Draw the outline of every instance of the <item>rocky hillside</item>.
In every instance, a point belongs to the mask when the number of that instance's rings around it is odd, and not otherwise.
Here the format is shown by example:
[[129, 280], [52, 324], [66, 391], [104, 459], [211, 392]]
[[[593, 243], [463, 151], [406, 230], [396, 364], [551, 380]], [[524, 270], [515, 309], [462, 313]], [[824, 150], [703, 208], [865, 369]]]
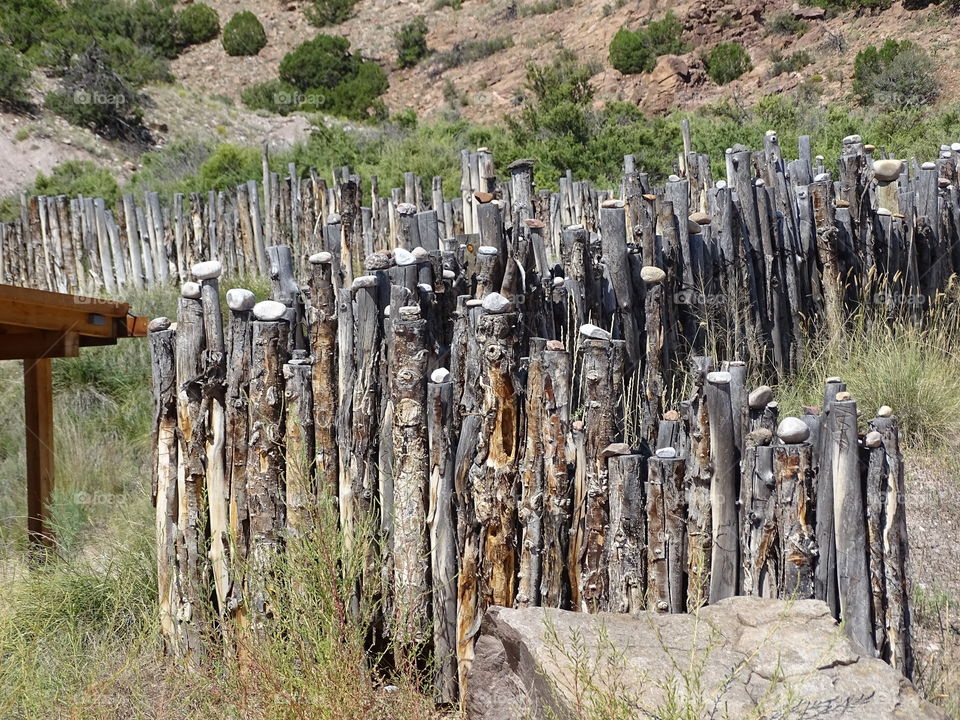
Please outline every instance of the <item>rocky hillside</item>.
[[[788, 92], [802, 86], [824, 102], [848, 98], [856, 52], [890, 38], [910, 40], [925, 48], [936, 60], [942, 87], [939, 103], [955, 102], [960, 90], [950, 79], [960, 66], [960, 50], [948, 31], [955, 21], [941, 6], [909, 11], [900, 1], [883, 11], [842, 13], [829, 18], [821, 8], [746, 0], [684, 0], [670, 5], [650, 0], [359, 0], [349, 20], [321, 31], [346, 36], [356, 51], [382, 65], [389, 73], [390, 87], [384, 99], [391, 113], [411, 107], [422, 120], [441, 115], [453, 105], [463, 118], [495, 124], [524, 104], [527, 63], [546, 63], [564, 48], [593, 69], [596, 105], [615, 99], [634, 103], [648, 113], [662, 113], [677, 108], [688, 110], [725, 98], [746, 106], [768, 94]], [[304, 135], [310, 124], [305, 117], [282, 117], [248, 111], [239, 99], [243, 88], [275, 78], [284, 55], [320, 31], [306, 20], [310, 0], [207, 0], [225, 23], [236, 11], [251, 10], [263, 21], [268, 44], [254, 57], [229, 57], [217, 39], [189, 48], [170, 63], [176, 84], [147, 87], [146, 121], [158, 146], [186, 137], [249, 144], [270, 140], [284, 144]], [[37, 172], [47, 172], [65, 159], [91, 159], [125, 179], [135, 171], [142, 148], [107, 142], [42, 110], [33, 118], [0, 113], [0, 149], [8, 161], [0, 166], [0, 197], [29, 185]], [[681, 20], [687, 53], [661, 56], [651, 72], [625, 76], [610, 66], [609, 43], [620, 27], [640, 28], [645, 21], [662, 17], [669, 10]], [[702, 55], [719, 42], [736, 41], [747, 49], [753, 68], [723, 87], [708, 79]], [[417, 15], [426, 18], [431, 55], [412, 68], [397, 68], [394, 33]], [[804, 52], [809, 63], [797, 71], [774, 72], [775, 59], [791, 57]], [[51, 82], [35, 71], [37, 107]], [[487, 54], [482, 45], [501, 48]]]
[[[594, 64], [598, 104], [611, 99], [631, 101], [652, 112], [691, 108], [726, 97], [749, 104], [765, 94], [787, 91], [807, 79], [818, 85], [826, 99], [841, 98], [849, 92], [855, 53], [887, 38], [908, 39], [928, 49], [936, 58], [945, 81], [960, 65], [960, 50], [947, 31], [953, 20], [938, 6], [908, 11], [899, 1], [884, 11], [868, 13], [850, 11], [828, 19], [822, 9], [781, 2], [760, 3], [749, 0], [689, 0], [668, 4], [653, 0], [464, 0], [458, 9], [438, 6], [437, 0], [359, 0], [352, 19], [323, 31], [346, 35], [355, 48], [390, 70], [390, 87], [386, 100], [392, 111], [413, 107], [422, 118], [436, 113], [444, 106], [444, 86], [450, 83], [467, 100], [461, 115], [475, 120], [496, 122], [522, 102], [527, 62], [548, 62], [561, 47], [574, 51], [583, 62]], [[274, 77], [283, 54], [318, 31], [307, 22], [303, 9], [310, 2], [208, 0], [224, 19], [243, 7], [254, 10], [263, 19], [269, 44], [256, 58], [228, 59], [216, 41], [192, 49], [174, 63], [174, 72], [183, 84], [236, 98], [244, 86]], [[634, 30], [648, 19], [660, 17], [669, 10], [678, 16], [684, 24], [683, 40], [693, 49], [681, 56], [662, 56], [653, 72], [626, 76], [611, 68], [608, 58], [609, 42], [622, 25]], [[419, 14], [425, 16], [429, 28], [428, 45], [434, 52], [445, 52], [494, 38], [512, 37], [512, 47], [441, 72], [438, 60], [429, 58], [411, 69], [396, 69], [393, 35], [403, 24]], [[753, 70], [721, 88], [707, 79], [701, 54], [723, 40], [742, 43], [751, 57]], [[801, 71], [772, 76], [773, 59], [779, 53], [786, 56], [799, 51], [809, 52], [812, 63]], [[802, 32], [796, 35], [773, 30], [775, 16], [795, 17]], [[960, 90], [945, 82], [944, 101], [956, 99]]]

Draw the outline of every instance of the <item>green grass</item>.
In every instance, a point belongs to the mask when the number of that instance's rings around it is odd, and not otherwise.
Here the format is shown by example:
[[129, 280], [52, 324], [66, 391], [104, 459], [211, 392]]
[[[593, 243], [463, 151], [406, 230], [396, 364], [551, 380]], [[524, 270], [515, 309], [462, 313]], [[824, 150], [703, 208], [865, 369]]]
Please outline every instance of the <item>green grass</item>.
[[777, 392], [782, 414], [797, 414], [804, 405], [821, 406], [826, 377], [839, 376], [847, 383], [848, 390], [857, 401], [864, 423], [883, 405], [889, 405], [899, 419], [903, 441], [914, 448], [957, 447], [960, 442], [960, 375], [956, 371], [960, 350], [960, 329], [958, 325], [956, 300], [944, 298], [917, 323], [904, 319], [885, 324], [877, 311], [852, 318], [841, 337], [808, 341], [805, 350], [807, 356], [796, 373], [780, 385]]

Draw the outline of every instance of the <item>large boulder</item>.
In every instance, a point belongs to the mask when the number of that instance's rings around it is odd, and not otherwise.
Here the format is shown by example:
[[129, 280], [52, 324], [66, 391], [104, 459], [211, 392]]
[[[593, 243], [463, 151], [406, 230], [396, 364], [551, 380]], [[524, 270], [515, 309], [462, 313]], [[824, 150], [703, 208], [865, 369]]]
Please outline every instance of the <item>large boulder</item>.
[[[922, 699], [909, 681], [882, 660], [860, 656], [838, 627], [823, 602], [807, 600], [791, 602], [737, 596], [704, 608], [699, 613], [683, 615], [644, 614], [638, 617], [609, 614], [592, 615], [540, 608], [517, 610], [495, 607], [486, 612], [476, 645], [476, 655], [467, 681], [466, 706], [468, 720], [499, 720], [511, 718], [649, 717], [810, 718], [847, 720], [946, 719], [946, 715]], [[603, 709], [599, 715], [584, 712], [583, 708]], [[679, 707], [687, 709], [686, 714], [666, 712]]]

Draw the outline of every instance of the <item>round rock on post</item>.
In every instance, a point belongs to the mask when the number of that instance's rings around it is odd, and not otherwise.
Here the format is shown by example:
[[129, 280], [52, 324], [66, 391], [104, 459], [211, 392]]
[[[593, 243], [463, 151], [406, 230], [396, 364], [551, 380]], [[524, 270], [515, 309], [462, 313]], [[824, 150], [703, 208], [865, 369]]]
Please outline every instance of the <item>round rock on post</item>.
[[893, 416], [893, 409], [887, 405], [883, 405], [878, 409], [877, 413], [877, 417], [888, 418]]
[[200, 299], [201, 295], [201, 291], [200, 284], [192, 281], [187, 281], [181, 285], [181, 296], [188, 299]]
[[864, 443], [867, 448], [878, 448], [882, 443], [882, 436], [880, 432], [876, 431], [869, 431], [865, 437]]
[[247, 289], [239, 288], [234, 288], [227, 291], [226, 296], [227, 305], [230, 310], [239, 312], [250, 310], [255, 306], [256, 302], [254, 293]]
[[580, 327], [580, 334], [586, 338], [600, 340], [610, 340], [612, 337], [609, 332], [591, 323], [587, 323]]
[[393, 252], [394, 261], [397, 266], [407, 266], [416, 264], [417, 260], [415, 256], [412, 252], [402, 248], [395, 248]]
[[383, 270], [387, 269], [393, 265], [394, 260], [389, 253], [383, 252], [375, 252], [366, 256], [363, 267], [367, 270]]
[[649, 284], [658, 284], [663, 282], [666, 278], [666, 272], [661, 268], [654, 266], [645, 266], [641, 269], [640, 276], [643, 281]]
[[761, 385], [751, 392], [748, 397], [748, 404], [750, 408], [755, 410], [762, 409], [768, 405], [773, 399], [773, 390], [767, 385]]
[[777, 437], [786, 444], [796, 444], [804, 442], [809, 439], [810, 433], [810, 427], [800, 419], [795, 417], [785, 417], [779, 424], [777, 428]]
[[325, 251], [320, 252], [316, 253], [309, 256], [309, 262], [312, 264], [326, 264], [332, 262], [333, 257], [332, 253]]
[[161, 316], [154, 319], [148, 324], [148, 332], [160, 332], [169, 329], [171, 325], [171, 321], [167, 317]]
[[218, 278], [222, 272], [222, 266], [220, 262], [216, 260], [211, 260], [195, 264], [191, 269], [191, 273], [196, 279], [200, 281]]
[[482, 307], [486, 312], [496, 314], [508, 312], [511, 308], [512, 304], [510, 300], [501, 294], [496, 292], [490, 292], [482, 301]]
[[268, 322], [283, 320], [287, 311], [287, 307], [279, 302], [271, 300], [267, 300], [257, 303], [253, 308], [253, 315], [258, 321]]

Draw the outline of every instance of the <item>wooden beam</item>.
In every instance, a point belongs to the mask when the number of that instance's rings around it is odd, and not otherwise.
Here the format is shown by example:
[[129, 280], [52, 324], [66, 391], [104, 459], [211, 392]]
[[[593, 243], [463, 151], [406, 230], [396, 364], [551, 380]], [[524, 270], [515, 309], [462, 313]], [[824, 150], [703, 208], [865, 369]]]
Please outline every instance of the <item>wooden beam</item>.
[[52, 381], [52, 361], [48, 358], [24, 361], [24, 382], [25, 404], [28, 530], [30, 541], [40, 547], [50, 546], [54, 540], [49, 523], [49, 505], [52, 494], [54, 478], [54, 455]]
[[80, 336], [75, 332], [36, 331], [32, 332], [3, 334], [3, 341], [0, 345], [0, 360], [52, 358], [57, 357], [74, 357], [79, 356]]

